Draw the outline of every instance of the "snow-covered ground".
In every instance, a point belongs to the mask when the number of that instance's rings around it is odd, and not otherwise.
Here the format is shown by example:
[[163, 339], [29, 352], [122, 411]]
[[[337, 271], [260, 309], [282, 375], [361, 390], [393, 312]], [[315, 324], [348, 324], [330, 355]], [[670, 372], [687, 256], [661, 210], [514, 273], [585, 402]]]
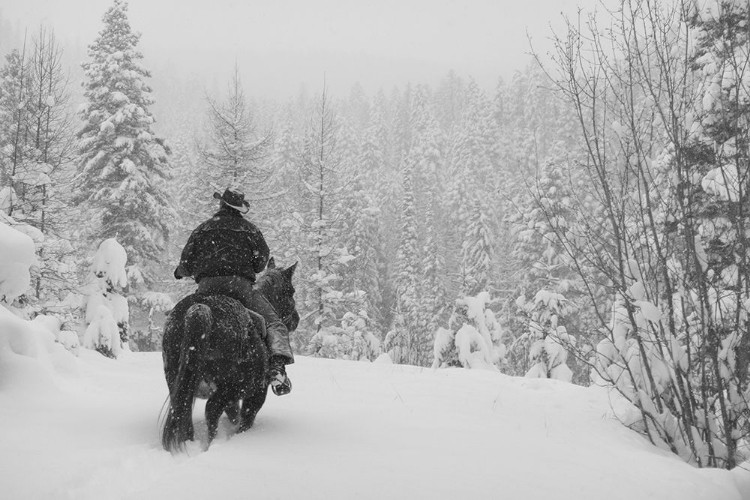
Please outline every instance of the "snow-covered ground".
[[[160, 353], [123, 353], [117, 361], [82, 348], [78, 359], [63, 349], [38, 324], [22, 321], [0, 306], [0, 497], [4, 499], [274, 499], [391, 499], [446, 498], [491, 499], [672, 499], [741, 500], [750, 483], [747, 471], [698, 470], [657, 449], [613, 419], [610, 401], [602, 388], [584, 388], [549, 380], [514, 378], [487, 371], [455, 369], [436, 370], [383, 363], [352, 362], [301, 357], [288, 369], [295, 385], [292, 394], [279, 398], [271, 394], [252, 430], [236, 435], [223, 417], [218, 437], [206, 453], [199, 442], [189, 444], [187, 454], [172, 455], [160, 449], [157, 420], [166, 395]], [[197, 403], [194, 415], [199, 438], [205, 440], [201, 405]]]

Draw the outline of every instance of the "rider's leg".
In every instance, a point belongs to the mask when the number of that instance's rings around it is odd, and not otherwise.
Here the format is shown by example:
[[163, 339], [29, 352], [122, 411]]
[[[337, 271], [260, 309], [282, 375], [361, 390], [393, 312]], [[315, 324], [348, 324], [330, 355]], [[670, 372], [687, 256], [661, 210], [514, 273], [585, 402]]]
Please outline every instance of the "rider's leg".
[[269, 349], [270, 361], [270, 382], [273, 392], [277, 395], [285, 395], [291, 391], [292, 385], [286, 373], [285, 366], [294, 362], [292, 350], [289, 339], [289, 334], [287, 328], [279, 318], [276, 312], [261, 293], [253, 290], [251, 294], [249, 304], [245, 306], [264, 316], [267, 331], [266, 342]]
[[292, 391], [292, 382], [287, 375], [285, 366], [294, 362], [294, 356], [292, 352], [292, 347], [289, 342], [289, 332], [276, 313], [274, 309], [260, 292], [253, 290], [250, 296], [250, 303], [248, 307], [262, 316], [266, 321], [266, 343], [270, 357], [270, 368], [269, 375], [272, 391], [279, 397]]
[[266, 342], [271, 357], [280, 357], [286, 365], [294, 362], [293, 352], [290, 344], [289, 335], [287, 328], [279, 318], [276, 312], [263, 295], [257, 291], [253, 290], [250, 295], [250, 300], [245, 305], [249, 308], [258, 313], [265, 319], [267, 333]]

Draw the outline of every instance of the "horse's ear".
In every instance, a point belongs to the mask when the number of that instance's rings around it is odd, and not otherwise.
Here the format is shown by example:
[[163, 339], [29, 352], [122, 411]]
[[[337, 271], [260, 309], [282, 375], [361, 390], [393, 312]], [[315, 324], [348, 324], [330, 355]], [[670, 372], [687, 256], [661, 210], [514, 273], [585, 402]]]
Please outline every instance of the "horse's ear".
[[268, 269], [274, 269], [276, 268], [275, 261], [273, 257], [270, 257], [266, 267]]
[[299, 262], [295, 262], [295, 263], [286, 269], [285, 270], [285, 271], [288, 275], [291, 278], [295, 270], [298, 263]]

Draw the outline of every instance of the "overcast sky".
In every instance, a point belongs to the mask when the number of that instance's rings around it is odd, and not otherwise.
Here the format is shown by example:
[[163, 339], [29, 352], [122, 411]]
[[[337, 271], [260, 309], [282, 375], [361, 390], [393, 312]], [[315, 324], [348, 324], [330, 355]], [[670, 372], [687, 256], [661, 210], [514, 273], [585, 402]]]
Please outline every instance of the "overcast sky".
[[[244, 82], [257, 92], [269, 95], [292, 92], [302, 84], [315, 85], [325, 78], [329, 86], [347, 89], [357, 80], [368, 90], [412, 83], [434, 83], [452, 68], [464, 77], [471, 76], [483, 85], [492, 86], [499, 76], [507, 78], [527, 64], [529, 47], [527, 31], [542, 51], [546, 50], [551, 26], [561, 27], [561, 12], [574, 16], [578, 5], [590, 9], [597, 0], [261, 0], [129, 0], [129, 16], [133, 29], [142, 33], [140, 47], [148, 63], [169, 59], [178, 65], [190, 65], [190, 59], [198, 60], [201, 67], [230, 74], [235, 60], [239, 63]], [[102, 26], [101, 17], [113, 0], [4, 0], [1, 7], [4, 17], [19, 21], [33, 32], [40, 22], [53, 27], [59, 37], [86, 44], [91, 43]]]

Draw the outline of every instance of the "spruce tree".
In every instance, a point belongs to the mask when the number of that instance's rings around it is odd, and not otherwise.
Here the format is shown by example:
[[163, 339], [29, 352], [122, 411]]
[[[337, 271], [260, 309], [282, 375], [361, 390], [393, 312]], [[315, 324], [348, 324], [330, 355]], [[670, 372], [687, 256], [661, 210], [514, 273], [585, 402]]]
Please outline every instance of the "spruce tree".
[[170, 152], [163, 139], [159, 138], [153, 131], [154, 118], [149, 109], [155, 102], [146, 79], [152, 75], [141, 63], [143, 56], [136, 48], [141, 34], [132, 31], [127, 16], [128, 4], [120, 0], [116, 0], [103, 17], [104, 27], [88, 50], [90, 61], [82, 64], [86, 78], [84, 84], [86, 103], [79, 112], [84, 123], [79, 133], [78, 192], [73, 201], [82, 205], [100, 229], [94, 226], [92, 236], [99, 238], [117, 237], [125, 249], [133, 264], [142, 270], [147, 263], [157, 261], [169, 235], [170, 221], [174, 215], [162, 182], [170, 176], [168, 156]]
[[365, 189], [372, 193], [371, 198], [377, 204], [380, 246], [376, 250], [375, 256], [378, 275], [377, 285], [380, 304], [377, 320], [383, 334], [389, 330], [393, 317], [394, 291], [391, 279], [392, 265], [395, 258], [395, 249], [398, 244], [398, 232], [386, 230], [398, 226], [398, 216], [400, 184], [393, 160], [389, 124], [387, 120], [388, 108], [385, 96], [381, 90], [375, 97], [370, 116], [369, 125], [364, 133], [362, 151], [358, 163]]
[[394, 362], [398, 363], [419, 365], [421, 360], [424, 364], [427, 359], [421, 359], [420, 346], [420, 332], [417, 328], [419, 319], [421, 264], [419, 255], [418, 238], [415, 213], [413, 184], [412, 179], [413, 171], [407, 164], [403, 173], [403, 190], [404, 194], [400, 227], [400, 241], [395, 262], [395, 288], [396, 296], [394, 316], [392, 328], [386, 337], [384, 350], [389, 352]]
[[467, 90], [467, 107], [461, 127], [457, 128], [452, 141], [450, 160], [453, 183], [448, 194], [451, 211], [452, 230], [449, 236], [454, 246], [452, 268], [457, 270], [462, 295], [473, 295], [493, 287], [492, 267], [495, 232], [492, 221], [496, 218], [496, 206], [490, 189], [495, 185], [493, 167], [494, 123], [489, 102], [473, 80]]

